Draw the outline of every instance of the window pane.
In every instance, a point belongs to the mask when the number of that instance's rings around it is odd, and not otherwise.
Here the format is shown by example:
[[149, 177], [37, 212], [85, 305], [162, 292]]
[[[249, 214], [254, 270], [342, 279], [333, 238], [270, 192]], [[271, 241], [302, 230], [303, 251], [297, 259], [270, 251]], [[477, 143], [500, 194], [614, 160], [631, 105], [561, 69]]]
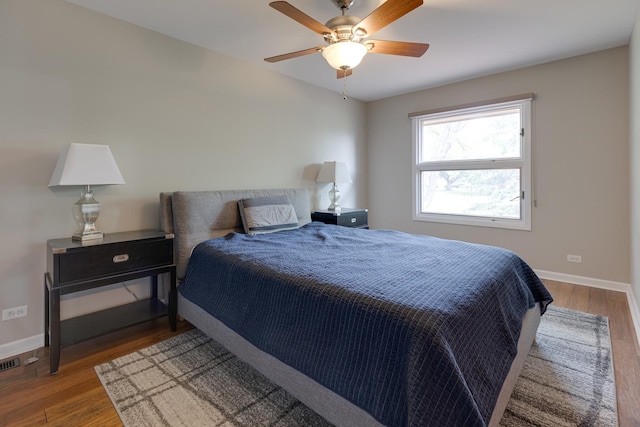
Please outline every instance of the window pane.
[[510, 219], [520, 219], [520, 169], [494, 169], [492, 170], [466, 170], [421, 172], [421, 213], [431, 213], [475, 216]]
[[521, 135], [520, 110], [511, 108], [497, 111], [469, 114], [462, 116], [458, 115], [454, 118], [424, 120], [421, 122], [422, 128], [422, 143], [420, 149], [420, 162], [458, 160], [521, 158]]

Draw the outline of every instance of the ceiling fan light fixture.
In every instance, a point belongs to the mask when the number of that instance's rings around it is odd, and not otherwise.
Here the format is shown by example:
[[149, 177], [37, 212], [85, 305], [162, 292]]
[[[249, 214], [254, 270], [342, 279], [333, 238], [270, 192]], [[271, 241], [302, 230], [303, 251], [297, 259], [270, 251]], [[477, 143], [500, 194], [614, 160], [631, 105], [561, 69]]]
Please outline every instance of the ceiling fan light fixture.
[[328, 45], [321, 53], [330, 66], [338, 70], [354, 69], [359, 64], [367, 52], [367, 48], [361, 43], [345, 40]]

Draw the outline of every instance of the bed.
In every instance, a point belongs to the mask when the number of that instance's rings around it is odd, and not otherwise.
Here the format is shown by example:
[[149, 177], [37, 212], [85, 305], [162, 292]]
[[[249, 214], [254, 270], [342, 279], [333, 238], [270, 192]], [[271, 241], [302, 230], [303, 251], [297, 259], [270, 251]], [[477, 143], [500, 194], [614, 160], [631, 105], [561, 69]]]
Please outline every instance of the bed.
[[[382, 230], [353, 229], [311, 222], [308, 191], [301, 189], [274, 189], [266, 190], [195, 191], [160, 193], [162, 229], [175, 235], [179, 314], [329, 421], [337, 426], [420, 425], [498, 425], [536, 332], [540, 318], [551, 297], [532, 270], [516, 255], [503, 249]], [[261, 209], [260, 200], [287, 200], [288, 224], [282, 231], [246, 227], [249, 208]], [[427, 293], [419, 282], [428, 276], [431, 287]]]

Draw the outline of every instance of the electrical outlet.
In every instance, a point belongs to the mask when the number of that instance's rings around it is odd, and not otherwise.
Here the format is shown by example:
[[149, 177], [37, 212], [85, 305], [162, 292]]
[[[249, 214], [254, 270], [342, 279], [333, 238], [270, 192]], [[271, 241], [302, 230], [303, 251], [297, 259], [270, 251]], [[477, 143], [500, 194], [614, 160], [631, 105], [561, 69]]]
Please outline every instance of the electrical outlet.
[[21, 317], [24, 317], [28, 315], [28, 305], [23, 305], [25, 306], [16, 307], [8, 309], [2, 309], [2, 321], [11, 320]]
[[574, 255], [568, 254], [567, 257], [567, 261], [570, 262], [577, 263], [581, 263], [582, 261], [582, 259], [580, 255]]

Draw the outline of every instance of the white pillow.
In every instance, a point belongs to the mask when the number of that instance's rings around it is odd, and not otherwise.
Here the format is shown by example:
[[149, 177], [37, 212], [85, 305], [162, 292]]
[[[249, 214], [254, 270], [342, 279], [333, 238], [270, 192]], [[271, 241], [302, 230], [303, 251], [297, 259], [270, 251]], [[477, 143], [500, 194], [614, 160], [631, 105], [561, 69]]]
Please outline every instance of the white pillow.
[[239, 210], [245, 232], [248, 234], [262, 234], [285, 230], [295, 229], [299, 227], [297, 215], [293, 206], [287, 196], [268, 196], [243, 199], [238, 201]]

